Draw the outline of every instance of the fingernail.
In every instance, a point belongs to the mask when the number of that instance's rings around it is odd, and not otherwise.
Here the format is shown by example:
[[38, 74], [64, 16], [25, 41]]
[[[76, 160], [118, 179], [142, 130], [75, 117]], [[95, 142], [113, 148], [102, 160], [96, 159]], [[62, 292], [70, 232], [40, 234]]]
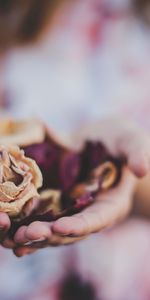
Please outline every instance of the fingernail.
[[23, 244], [25, 246], [29, 246], [33, 244], [33, 242], [29, 241]]
[[34, 244], [35, 243], [41, 242], [45, 241], [45, 237], [42, 237], [42, 238], [35, 240], [29, 241], [25, 243], [24, 242], [24, 246], [30, 246]]
[[13, 250], [13, 252], [17, 258], [21, 258], [22, 257], [26, 255], [16, 251], [17, 249], [17, 248]]

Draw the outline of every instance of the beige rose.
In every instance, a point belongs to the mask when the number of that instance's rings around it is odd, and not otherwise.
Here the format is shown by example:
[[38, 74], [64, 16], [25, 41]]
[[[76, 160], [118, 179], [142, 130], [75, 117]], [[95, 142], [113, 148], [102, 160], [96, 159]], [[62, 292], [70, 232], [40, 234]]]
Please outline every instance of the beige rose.
[[0, 146], [0, 211], [8, 213], [12, 217], [19, 215], [23, 208], [26, 203], [34, 197], [38, 197], [38, 190], [42, 185], [42, 175], [39, 168], [34, 160], [25, 157], [24, 152], [17, 146]]

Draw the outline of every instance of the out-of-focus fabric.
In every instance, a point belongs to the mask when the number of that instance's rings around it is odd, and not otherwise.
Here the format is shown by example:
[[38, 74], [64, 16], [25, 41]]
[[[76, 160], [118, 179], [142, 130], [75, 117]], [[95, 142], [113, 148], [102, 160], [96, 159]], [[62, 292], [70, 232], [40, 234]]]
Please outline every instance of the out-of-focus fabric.
[[30, 115], [38, 115], [44, 119], [55, 129], [63, 132], [70, 129], [72, 130], [78, 124], [82, 124], [90, 119], [94, 119], [106, 115], [114, 114], [118, 113], [124, 109], [136, 118], [141, 120], [143, 114], [141, 110], [145, 112], [148, 106], [150, 91], [149, 83], [150, 73], [150, 66], [149, 53], [150, 43], [149, 30], [144, 27], [131, 13], [130, 6], [130, 1], [125, 0], [121, 1], [115, 0], [85, 0], [81, 1], [76, 1], [75, 4], [68, 8], [61, 18], [58, 27], [52, 32], [47, 32], [41, 42], [37, 45], [20, 49], [16, 49], [11, 53], [7, 59], [7, 63], [5, 73], [6, 95], [13, 104], [10, 112], [19, 117]]
[[[75, 1], [74, 5], [66, 9], [60, 18], [60, 22], [53, 32], [47, 32], [42, 40], [36, 45], [11, 51], [1, 69], [1, 75], [4, 83], [0, 84], [1, 96], [1, 113], [13, 115], [20, 118], [28, 116], [38, 116], [45, 120], [55, 131], [62, 135], [89, 121], [110, 115], [121, 114], [130, 116], [135, 119], [146, 128], [150, 129], [149, 113], [150, 109], [150, 62], [149, 58], [150, 48], [150, 31], [141, 24], [132, 14], [129, 0], [83, 0]], [[4, 249], [0, 249], [0, 261], [1, 265], [0, 278], [0, 299], [5, 300], [58, 300], [58, 292], [61, 281], [65, 274], [67, 258], [71, 257], [70, 262], [76, 261], [77, 271], [86, 280], [90, 279], [98, 294], [98, 300], [148, 300], [150, 296], [150, 269], [147, 263], [150, 240], [149, 236], [150, 230], [150, 224], [133, 221], [113, 231], [103, 234], [98, 234], [89, 239], [74, 246], [65, 247], [43, 250], [31, 256], [20, 259], [15, 258], [10, 252]]]

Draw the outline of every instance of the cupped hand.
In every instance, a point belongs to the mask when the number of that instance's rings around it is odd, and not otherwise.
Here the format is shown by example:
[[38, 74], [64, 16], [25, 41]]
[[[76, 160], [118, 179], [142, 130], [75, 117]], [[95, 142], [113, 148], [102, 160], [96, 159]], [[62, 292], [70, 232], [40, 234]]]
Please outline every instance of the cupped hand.
[[74, 145], [81, 145], [86, 139], [93, 140], [99, 140], [103, 142], [109, 150], [112, 155], [126, 157], [127, 165], [123, 171], [123, 176], [119, 185], [115, 188], [105, 193], [99, 195], [94, 203], [83, 211], [71, 217], [64, 217], [54, 222], [34, 222], [27, 226], [20, 227], [16, 233], [13, 242], [5, 238], [3, 241], [3, 245], [14, 249], [14, 253], [18, 256], [22, 256], [35, 251], [42, 247], [64, 245], [74, 243], [86, 237], [90, 234], [96, 232], [109, 228], [127, 216], [132, 206], [133, 195], [137, 181], [137, 177], [143, 177], [150, 171], [150, 137], [135, 125], [127, 121], [120, 119], [112, 119], [98, 122], [94, 124], [91, 124], [81, 129], [74, 135], [70, 145], [74, 148]]
[[77, 214], [70, 217], [64, 217], [54, 222], [49, 223], [47, 222], [34, 222], [28, 226], [23, 226], [19, 229], [15, 235], [14, 239], [18, 246], [14, 250], [16, 255], [20, 256], [34, 252], [37, 249], [46, 247], [51, 246], [57, 246], [71, 244], [86, 238], [89, 234], [98, 232], [108, 228], [114, 225], [119, 222], [127, 216], [132, 206], [133, 195], [136, 183], [136, 179], [134, 175], [126, 168], [125, 168], [123, 176], [119, 186], [105, 193], [98, 195], [95, 203], [81, 212]]

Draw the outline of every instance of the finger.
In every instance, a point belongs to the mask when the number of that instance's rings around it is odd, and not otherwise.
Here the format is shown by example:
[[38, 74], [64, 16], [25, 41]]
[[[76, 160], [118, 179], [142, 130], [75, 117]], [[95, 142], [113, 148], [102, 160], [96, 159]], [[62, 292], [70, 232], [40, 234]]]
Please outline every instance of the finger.
[[51, 224], [47, 222], [41, 222], [37, 221], [32, 223], [28, 226], [23, 226], [23, 228], [20, 228], [15, 235], [14, 239], [16, 243], [23, 244], [30, 242], [36, 242], [44, 240], [49, 239], [51, 235]]
[[84, 127], [77, 131], [72, 140], [73, 142], [76, 141], [80, 144], [90, 138], [92, 140], [99, 140], [103, 142], [106, 146], [112, 155], [116, 156], [121, 155], [125, 156], [128, 162], [129, 166], [131, 170], [136, 176], [141, 177], [146, 175], [150, 169], [150, 137], [139, 127], [130, 121], [125, 119], [121, 117], [121, 118], [116, 117], [114, 118], [101, 120], [100, 122], [95, 122]]
[[148, 154], [147, 156], [142, 149], [138, 151], [138, 152], [135, 156], [135, 152], [133, 148], [133, 151], [129, 153], [128, 164], [129, 166], [131, 171], [138, 177], [143, 177], [147, 175], [149, 171], [150, 167]]
[[65, 217], [58, 220], [53, 223], [52, 228], [53, 232], [62, 235], [69, 235], [71, 234], [77, 236], [82, 236], [102, 230], [113, 225], [118, 221], [122, 219], [127, 213], [131, 207], [130, 194], [132, 192], [134, 183], [135, 183], [135, 179], [133, 175], [129, 172], [125, 172], [119, 187], [106, 193], [99, 196], [99, 199], [93, 204], [80, 213], [75, 215], [71, 217]]
[[0, 229], [1, 231], [5, 231], [5, 232], [9, 230], [11, 223], [9, 218], [7, 214], [5, 213], [0, 212]]
[[51, 235], [51, 223], [47, 222], [43, 222], [38, 221], [34, 222], [28, 226], [25, 235], [26, 233], [26, 238], [30, 241], [37, 241], [43, 239], [49, 239]]
[[13, 251], [13, 252], [15, 255], [15, 256], [19, 257], [23, 257], [23, 256], [35, 253], [37, 250], [37, 249], [26, 247], [17, 247], [19, 248], [15, 248]]
[[27, 233], [28, 229], [27, 226], [22, 226], [17, 232], [14, 238], [15, 242], [16, 242], [15, 246], [16, 248], [16, 244], [19, 245], [27, 246], [27, 247], [31, 248], [31, 247], [35, 248], [39, 249], [37, 248], [42, 248], [45, 243], [46, 243], [47, 239], [45, 237], [41, 237], [37, 239], [32, 239], [28, 237], [27, 238]]
[[9, 229], [11, 225], [11, 224], [10, 220], [7, 214], [5, 213], [0, 212], [0, 238], [1, 244], [4, 238], [5, 238], [6, 234]]
[[2, 242], [2, 246], [5, 248], [10, 249], [14, 249], [16, 247], [16, 243], [12, 240], [8, 238], [5, 238]]
[[134, 133], [134, 131], [128, 132], [122, 136], [119, 140], [117, 145], [119, 153], [127, 158], [129, 167], [134, 174], [139, 177], [142, 177], [146, 175], [150, 170], [150, 140], [148, 136], [142, 132], [136, 130]]
[[24, 243], [28, 242], [28, 238], [27, 240], [25, 233], [26, 235], [26, 232], [27, 226], [23, 226], [19, 228], [16, 233], [14, 237], [14, 239], [15, 243], [20, 244], [26, 244]]
[[52, 230], [58, 234], [63, 236], [64, 234], [70, 236], [70, 235], [79, 237], [82, 236], [99, 231], [105, 228], [107, 223], [106, 214], [106, 204], [103, 208], [104, 209], [103, 213], [105, 218], [103, 221], [102, 217], [98, 211], [100, 209], [101, 209], [100, 205], [94, 205], [92, 211], [88, 211], [86, 210], [83, 212], [72, 217], [65, 217], [59, 220], [54, 224], [54, 229]]
[[50, 246], [54, 247], [58, 246], [67, 245], [73, 244], [82, 240], [86, 239], [87, 236], [83, 236], [77, 237], [73, 236], [69, 237], [62, 237], [53, 234], [49, 240], [49, 241], [46, 240], [42, 242], [33, 242], [28, 245], [24, 245], [23, 247], [15, 247], [13, 251], [14, 253], [17, 257], [21, 257], [26, 255], [34, 253], [39, 249], [41, 249], [46, 248]]
[[119, 222], [119, 217], [121, 216], [123, 217], [121, 210], [121, 208], [111, 201], [104, 203], [105, 202], [99, 203], [98, 203], [93, 206], [92, 209], [87, 209], [83, 212], [75, 216], [71, 217], [67, 217], [63, 218], [55, 223], [54, 227], [54, 231], [61, 235], [65, 235], [63, 234], [69, 235], [71, 234], [76, 236], [80, 236], [87, 235], [91, 233], [93, 233], [104, 230], [108, 227], [113, 226], [117, 221], [118, 220]]

